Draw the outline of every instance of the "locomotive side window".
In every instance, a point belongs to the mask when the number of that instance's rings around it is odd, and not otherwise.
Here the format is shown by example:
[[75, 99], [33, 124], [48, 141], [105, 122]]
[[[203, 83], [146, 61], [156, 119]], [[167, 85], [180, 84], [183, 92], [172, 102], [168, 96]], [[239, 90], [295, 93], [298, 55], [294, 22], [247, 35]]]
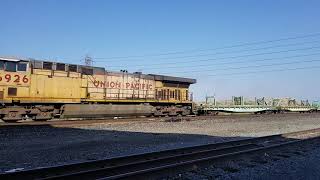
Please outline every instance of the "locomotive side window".
[[17, 88], [15, 88], [9, 87], [8, 90], [8, 96], [16, 96], [17, 94]]
[[9, 62], [9, 61], [5, 63], [5, 70], [11, 72], [16, 72], [16, 64], [18, 63], [14, 62]]
[[27, 71], [27, 63], [25, 63], [19, 62], [17, 68], [18, 71]]
[[77, 72], [77, 66], [75, 65], [69, 65], [69, 71], [72, 72]]
[[4, 61], [0, 61], [0, 70], [3, 70], [4, 68]]
[[43, 66], [41, 65], [43, 65], [41, 61], [31, 61], [31, 65], [32, 69], [42, 69]]
[[61, 63], [57, 63], [56, 66], [56, 70], [61, 71], [65, 71], [66, 67], [65, 69], [65, 64]]
[[89, 69], [89, 68], [82, 67], [82, 69], [81, 69], [83, 74], [88, 75], [93, 75], [93, 69]]
[[43, 62], [43, 69], [50, 70], [52, 70], [53, 63], [51, 62]]

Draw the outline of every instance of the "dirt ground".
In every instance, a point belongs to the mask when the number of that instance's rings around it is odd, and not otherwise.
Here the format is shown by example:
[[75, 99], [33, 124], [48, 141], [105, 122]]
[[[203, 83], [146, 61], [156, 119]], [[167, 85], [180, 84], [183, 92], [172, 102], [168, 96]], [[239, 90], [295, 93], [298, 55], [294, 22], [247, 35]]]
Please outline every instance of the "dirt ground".
[[206, 120], [171, 122], [142, 122], [120, 123], [105, 123], [101, 122], [90, 125], [77, 125], [61, 127], [50, 125], [0, 126], [0, 172], [11, 170], [16, 168], [23, 169], [27, 169], [39, 167], [59, 165], [69, 163], [73, 163], [88, 160], [93, 160], [146, 152], [162, 150], [195, 145], [200, 144], [212, 143], [273, 134], [297, 131], [316, 128], [320, 128], [320, 113], [313, 113], [309, 114], [291, 114], [230, 116], [202, 118]]

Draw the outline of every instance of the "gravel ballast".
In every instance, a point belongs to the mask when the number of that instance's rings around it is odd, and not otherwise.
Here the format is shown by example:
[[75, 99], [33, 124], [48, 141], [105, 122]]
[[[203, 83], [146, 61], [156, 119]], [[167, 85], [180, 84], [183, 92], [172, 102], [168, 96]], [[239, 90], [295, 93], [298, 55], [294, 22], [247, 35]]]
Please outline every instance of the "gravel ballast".
[[236, 173], [227, 173], [216, 179], [236, 179], [240, 180], [253, 179], [269, 180], [280, 179], [311, 180], [320, 179], [320, 164], [319, 166], [320, 158], [320, 146], [303, 154], [296, 156], [288, 158], [284, 158], [279, 160], [275, 162], [271, 162], [270, 164], [258, 165], [253, 168], [248, 168], [242, 169]]
[[183, 179], [184, 180], [212, 179], [231, 180], [245, 180], [249, 179], [270, 180], [278, 179], [293, 180], [309, 180], [320, 179], [320, 146], [319, 139], [307, 143], [303, 143], [280, 149], [282, 150], [276, 149], [263, 153], [253, 153], [244, 157], [236, 158], [217, 163], [213, 163], [211, 166], [200, 168], [187, 172], [182, 173], [172, 177], [166, 178], [164, 179], [177, 180]]
[[298, 131], [316, 128], [320, 128], [320, 113], [313, 113], [311, 114], [286, 114], [252, 116], [248, 115], [242, 116], [236, 116], [214, 117], [205, 120], [174, 122], [161, 122], [159, 121], [123, 123], [98, 123], [89, 125], [58, 127], [47, 125], [5, 126], [0, 126], [0, 172], [11, 170], [16, 168], [27, 169], [39, 167], [52, 166], [89, 160], [93, 160], [133, 154], [176, 148], [195, 145], [220, 142], [252, 137], [264, 136], [274, 134]]

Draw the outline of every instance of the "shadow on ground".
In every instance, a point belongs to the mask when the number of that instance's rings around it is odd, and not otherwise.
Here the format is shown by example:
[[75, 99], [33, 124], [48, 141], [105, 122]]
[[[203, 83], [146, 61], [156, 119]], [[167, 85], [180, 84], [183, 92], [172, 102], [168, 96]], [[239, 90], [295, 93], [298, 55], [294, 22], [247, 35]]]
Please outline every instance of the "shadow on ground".
[[54, 127], [50, 125], [28, 125], [24, 126], [12, 126], [0, 127], [0, 172], [6, 171], [11, 169], [20, 168], [27, 169], [39, 167], [62, 165], [68, 163], [74, 163], [89, 160], [94, 160], [140, 153], [170, 149], [210, 143], [214, 143], [239, 139], [250, 138], [248, 137], [227, 137], [213, 136], [194, 134], [162, 133], [152, 133], [108, 130], [95, 130], [74, 128], [62, 127]]

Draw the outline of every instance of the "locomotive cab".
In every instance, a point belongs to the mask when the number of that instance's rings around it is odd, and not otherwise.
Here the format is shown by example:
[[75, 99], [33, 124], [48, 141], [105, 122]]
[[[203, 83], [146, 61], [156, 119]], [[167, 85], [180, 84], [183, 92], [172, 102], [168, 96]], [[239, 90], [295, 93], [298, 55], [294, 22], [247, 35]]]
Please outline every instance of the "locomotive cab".
[[30, 82], [30, 74], [29, 61], [20, 60], [7, 58], [0, 58], [0, 100], [2, 104], [7, 103], [16, 103], [20, 101], [14, 97], [22, 96], [26, 96], [29, 95], [25, 92], [29, 90]]

